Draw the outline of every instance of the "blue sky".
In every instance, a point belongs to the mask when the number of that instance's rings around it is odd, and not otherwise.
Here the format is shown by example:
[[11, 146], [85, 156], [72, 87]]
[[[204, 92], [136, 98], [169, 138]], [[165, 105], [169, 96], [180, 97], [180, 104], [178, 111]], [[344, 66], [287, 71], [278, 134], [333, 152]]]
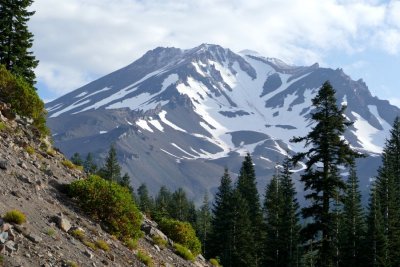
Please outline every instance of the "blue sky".
[[367, 84], [373, 94], [382, 99], [386, 99], [400, 107], [400, 84], [399, 80], [400, 68], [400, 1], [352, 0], [173, 0], [70, 0], [66, 1], [44, 0], [36, 0], [31, 9], [37, 11], [28, 24], [35, 37], [33, 50], [40, 63], [36, 71], [38, 82], [37, 86], [40, 96], [47, 101], [58, 97], [132, 62], [149, 50], [159, 46], [172, 46], [182, 48], [191, 48], [203, 43], [212, 43], [221, 45], [237, 52], [246, 49], [254, 50], [267, 57], [275, 57], [295, 65], [310, 65], [318, 61], [322, 67], [341, 68], [355, 80], [362, 78]]

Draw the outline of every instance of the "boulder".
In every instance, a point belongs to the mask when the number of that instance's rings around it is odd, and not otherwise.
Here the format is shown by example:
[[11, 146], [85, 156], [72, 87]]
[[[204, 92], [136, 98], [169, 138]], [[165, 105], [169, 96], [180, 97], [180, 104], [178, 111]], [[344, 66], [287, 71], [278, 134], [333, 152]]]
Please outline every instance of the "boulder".
[[71, 225], [70, 221], [61, 214], [54, 217], [54, 220], [58, 227], [65, 232], [67, 232], [71, 229]]
[[4, 160], [0, 160], [0, 169], [5, 170], [7, 170], [8, 166], [8, 162]]

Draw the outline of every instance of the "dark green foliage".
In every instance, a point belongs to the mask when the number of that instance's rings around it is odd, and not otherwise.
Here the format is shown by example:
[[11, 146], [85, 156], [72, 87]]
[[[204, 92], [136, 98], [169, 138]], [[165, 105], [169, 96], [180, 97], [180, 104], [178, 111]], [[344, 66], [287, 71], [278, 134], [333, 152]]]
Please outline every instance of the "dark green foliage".
[[154, 203], [153, 199], [149, 196], [148, 190], [146, 184], [142, 184], [137, 188], [138, 205], [141, 211], [148, 216], [152, 217], [151, 216], [153, 209]]
[[210, 233], [211, 225], [211, 210], [208, 197], [208, 196], [207, 192], [204, 196], [203, 202], [200, 208], [197, 212], [196, 231], [197, 235], [199, 238], [201, 242], [202, 246], [202, 254], [206, 256], [206, 251], [207, 245], [206, 245], [209, 233]]
[[385, 233], [384, 221], [382, 215], [381, 206], [377, 194], [375, 184], [371, 189], [371, 193], [369, 203], [369, 212], [367, 218], [367, 236], [364, 250], [367, 264], [367, 266], [374, 267], [390, 267], [388, 256], [388, 242], [387, 237]]
[[125, 173], [124, 176], [122, 176], [121, 180], [119, 182], [120, 185], [124, 187], [128, 188], [128, 189], [133, 195], [134, 191], [134, 190], [132, 186], [131, 185], [131, 179], [129, 175], [127, 174], [129, 173]]
[[385, 238], [387, 239], [387, 250], [383, 253], [388, 266], [400, 266], [400, 121], [397, 116], [390, 132], [390, 136], [385, 145], [382, 156], [382, 165], [378, 170], [378, 175], [376, 181], [376, 196], [379, 203], [383, 220]]
[[344, 114], [345, 107], [338, 108], [336, 104], [335, 91], [328, 81], [323, 84], [315, 98], [311, 99], [314, 109], [311, 114], [311, 119], [315, 124], [311, 131], [307, 136], [294, 138], [290, 141], [297, 143], [304, 142], [306, 148], [310, 147], [308, 151], [297, 154], [294, 158], [294, 162], [304, 159], [307, 159], [305, 173], [301, 176], [301, 180], [304, 184], [304, 189], [306, 193], [305, 197], [311, 205], [302, 209], [303, 218], [310, 218], [314, 219], [303, 228], [303, 232], [308, 239], [320, 238], [319, 247], [319, 255], [317, 265], [323, 267], [333, 265], [336, 251], [335, 242], [331, 242], [335, 239], [335, 214], [332, 210], [331, 203], [341, 202], [340, 192], [345, 189], [345, 184], [339, 174], [339, 166], [348, 166], [354, 162], [354, 158], [360, 155], [351, 149], [349, 145], [342, 137], [347, 127], [351, 125], [347, 120]]
[[114, 182], [105, 180], [100, 177], [95, 175], [91, 175], [87, 179], [75, 181], [69, 185], [68, 191], [70, 196], [78, 199], [78, 203], [83, 210], [93, 218], [102, 222], [106, 227], [110, 233], [122, 239], [133, 238], [139, 237], [141, 233], [140, 230], [141, 221], [142, 217], [132, 198], [132, 196], [128, 189]]
[[118, 182], [121, 180], [121, 168], [118, 162], [115, 146], [113, 143], [110, 147], [107, 158], [106, 159], [104, 167], [100, 169], [99, 174], [102, 177], [107, 180]]
[[263, 233], [258, 230], [263, 228], [263, 221], [260, 202], [257, 187], [256, 177], [254, 167], [251, 156], [247, 153], [241, 167], [240, 172], [237, 183], [237, 189], [246, 202], [249, 210], [249, 218], [251, 223], [251, 227], [252, 239], [254, 241], [253, 248], [256, 252], [254, 260], [257, 266], [261, 258], [262, 248]]
[[196, 236], [195, 230], [193, 228], [190, 223], [186, 222], [179, 221], [177, 220], [164, 218], [160, 221], [159, 226], [162, 231], [170, 238], [175, 242], [179, 243], [187, 248], [191, 251], [193, 255], [197, 256], [201, 251], [201, 244], [199, 240]]
[[0, 64], [3, 65], [14, 74], [27, 82], [28, 86], [33, 88], [35, 81], [34, 69], [38, 64], [38, 62], [31, 51], [33, 39], [33, 34], [28, 29], [27, 24], [30, 17], [35, 13], [32, 11], [28, 11], [29, 5], [30, 7], [34, 0], [2, 0], [0, 4]]
[[342, 218], [339, 237], [340, 239], [340, 251], [339, 255], [340, 261], [340, 266], [362, 267], [366, 265], [365, 259], [365, 255], [363, 252], [363, 246], [365, 242], [366, 233], [363, 208], [361, 202], [361, 194], [359, 190], [359, 182], [354, 165], [350, 170], [350, 175], [347, 181], [344, 202]]
[[164, 186], [162, 186], [159, 191], [156, 197], [155, 202], [155, 207], [153, 216], [156, 221], [160, 221], [163, 217], [169, 218], [171, 217], [169, 211], [169, 203], [171, 202], [172, 196], [171, 192]]
[[[178, 188], [171, 196], [171, 200], [169, 204], [169, 211], [171, 218], [182, 221], [187, 221], [194, 224], [195, 220], [193, 221], [195, 214], [194, 207], [194, 203], [188, 200], [188, 199], [185, 192], [182, 188]], [[193, 213], [194, 210], [194, 215]]]
[[231, 243], [232, 237], [230, 232], [232, 217], [231, 206], [232, 192], [233, 194], [232, 184], [232, 180], [227, 169], [225, 169], [224, 174], [221, 178], [220, 186], [218, 188], [215, 198], [212, 211], [213, 215], [211, 223], [211, 230], [208, 241], [209, 241], [208, 246], [207, 254], [208, 258], [219, 258], [222, 265], [227, 267], [231, 266], [231, 252], [232, 248]]
[[79, 153], [75, 152], [77, 153], [74, 153], [72, 157], [70, 159], [72, 163], [78, 166], [83, 166], [83, 162], [81, 157]]
[[39, 130], [42, 135], [46, 135], [50, 133], [46, 125], [46, 119], [45, 121], [46, 112], [44, 108], [44, 104], [37, 94], [33, 87], [26, 82], [20, 77], [16, 77], [8, 71], [6, 69], [3, 65], [0, 65], [0, 100], [10, 104], [14, 112], [18, 114], [33, 119], [33, 125]]
[[89, 152], [84, 162], [83, 163], [84, 171], [88, 174], [92, 174], [96, 173], [96, 172], [98, 168], [94, 161], [94, 159], [92, 153]]

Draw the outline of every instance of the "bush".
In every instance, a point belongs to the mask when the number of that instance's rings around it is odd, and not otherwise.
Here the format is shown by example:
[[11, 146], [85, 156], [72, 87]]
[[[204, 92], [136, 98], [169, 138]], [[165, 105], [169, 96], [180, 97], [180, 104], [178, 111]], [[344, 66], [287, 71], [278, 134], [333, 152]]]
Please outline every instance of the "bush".
[[152, 238], [153, 242], [161, 248], [165, 248], [168, 242], [164, 239], [158, 235], [154, 235]]
[[33, 155], [35, 153], [35, 149], [31, 146], [27, 146], [25, 149], [26, 151], [29, 155]]
[[46, 234], [51, 237], [53, 237], [56, 233], [55, 229], [51, 228], [49, 228], [46, 230]]
[[124, 241], [126, 247], [131, 250], [137, 249], [138, 245], [138, 240], [136, 239], [130, 238], [126, 240], [125, 239], [125, 243]]
[[83, 241], [85, 238], [85, 233], [81, 230], [79, 229], [75, 229], [71, 231], [71, 235], [77, 239], [81, 241]]
[[221, 266], [218, 260], [213, 258], [212, 257], [209, 261], [212, 266], [219, 267]]
[[26, 82], [20, 77], [15, 76], [10, 72], [2, 65], [0, 65], [0, 99], [10, 104], [13, 111], [18, 114], [33, 119], [33, 125], [40, 131], [42, 135], [48, 135], [49, 131], [46, 125], [46, 112], [43, 102], [38, 95], [35, 89]]
[[174, 248], [177, 254], [184, 258], [185, 259], [191, 261], [193, 261], [195, 257], [194, 256], [191, 252], [190, 250], [178, 243], [174, 243]]
[[64, 160], [60, 163], [62, 163], [62, 165], [70, 169], [75, 169], [76, 167], [71, 161], [67, 160]]
[[153, 266], [153, 263], [151, 257], [144, 252], [140, 251], [138, 251], [137, 255], [138, 259], [142, 262], [147, 266]]
[[65, 264], [69, 267], [78, 267], [80, 266], [76, 263], [71, 261], [69, 261]]
[[12, 210], [8, 212], [7, 212], [3, 218], [5, 221], [10, 223], [21, 224], [26, 222], [26, 218], [25, 214], [18, 210]]
[[85, 240], [82, 241], [84, 245], [90, 248], [94, 251], [97, 249], [97, 246], [93, 243], [89, 241]]
[[132, 195], [128, 189], [119, 185], [117, 183], [105, 180], [100, 177], [95, 175], [91, 175], [87, 179], [75, 181], [68, 186], [68, 192], [70, 196], [79, 199], [78, 203], [85, 212], [95, 219], [102, 221], [102, 222], [108, 231], [119, 239], [136, 238], [140, 237], [141, 233], [140, 229], [142, 217], [133, 200]]
[[6, 126], [4, 122], [0, 122], [0, 132], [5, 130], [6, 128]]
[[196, 235], [195, 231], [191, 225], [191, 224], [187, 222], [183, 222], [176, 220], [163, 218], [160, 222], [159, 226], [162, 231], [170, 238], [175, 242], [179, 243], [187, 248], [196, 256], [201, 252], [201, 244], [199, 240]]
[[95, 243], [97, 247], [103, 250], [104, 251], [109, 251], [110, 249], [109, 245], [103, 240], [97, 240]]

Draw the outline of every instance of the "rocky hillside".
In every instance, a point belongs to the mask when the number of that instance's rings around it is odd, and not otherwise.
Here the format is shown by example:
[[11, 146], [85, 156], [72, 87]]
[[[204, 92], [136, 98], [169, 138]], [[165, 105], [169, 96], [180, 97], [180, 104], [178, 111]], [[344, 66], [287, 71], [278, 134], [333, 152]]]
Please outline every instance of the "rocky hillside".
[[[82, 213], [74, 202], [63, 193], [64, 184], [68, 184], [77, 179], [83, 178], [84, 174], [78, 169], [65, 167], [65, 157], [59, 152], [52, 149], [48, 141], [42, 139], [37, 131], [31, 126], [27, 120], [11, 117], [7, 105], [0, 103], [0, 217], [0, 249], [0, 266], [145, 266], [137, 256], [138, 251], [151, 257], [154, 266], [209, 266], [200, 255], [194, 262], [187, 261], [175, 254], [168, 244], [164, 249], [156, 245], [152, 241], [151, 235], [157, 234], [172, 244], [171, 241], [158, 230], [155, 223], [146, 219], [141, 228], [145, 233], [144, 237], [139, 240], [137, 248], [131, 250], [126, 247], [122, 243], [103, 231], [99, 223], [91, 220]], [[5, 222], [4, 215], [11, 210], [18, 210], [26, 215], [26, 222], [19, 225]], [[100, 248], [101, 241], [105, 241], [110, 250]], [[80, 237], [77, 232], [83, 233]]]

